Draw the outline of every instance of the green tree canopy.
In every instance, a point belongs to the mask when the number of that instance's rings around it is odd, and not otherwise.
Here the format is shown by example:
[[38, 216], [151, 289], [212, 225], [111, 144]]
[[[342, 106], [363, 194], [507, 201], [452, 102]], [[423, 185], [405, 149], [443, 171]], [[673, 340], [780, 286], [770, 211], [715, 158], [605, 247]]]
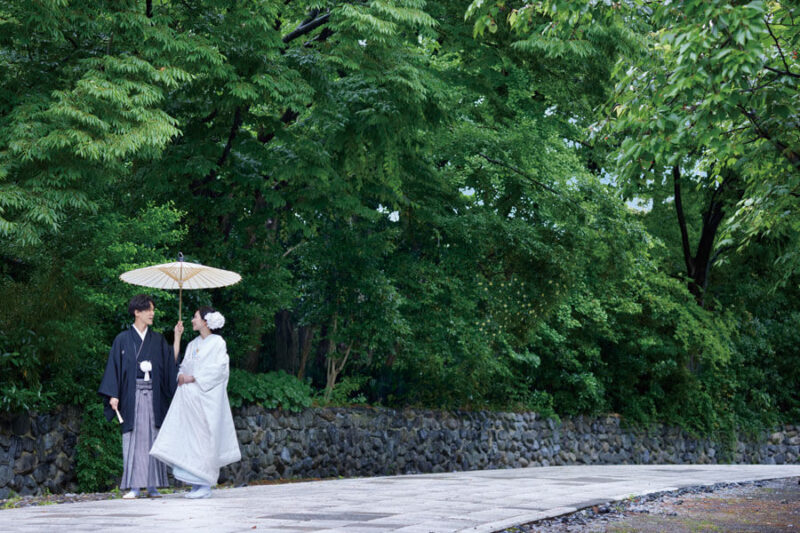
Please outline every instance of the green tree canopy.
[[[800, 401], [793, 383], [797, 358], [793, 321], [798, 315], [795, 275], [797, 146], [794, 8], [790, 3], [493, 1], [367, 1], [147, 2], [0, 2], [0, 298], [16, 304], [0, 307], [0, 404], [5, 410], [46, 408], [66, 397], [91, 405], [111, 338], [129, 323], [123, 303], [139, 290], [117, 280], [124, 270], [168, 260], [182, 250], [188, 259], [241, 272], [244, 281], [234, 287], [184, 294], [184, 307], [213, 304], [225, 313], [235, 400], [297, 409], [313, 402], [367, 401], [390, 406], [519, 409], [566, 415], [614, 411], [640, 422], [660, 420], [716, 435], [796, 417]], [[177, 314], [175, 294], [157, 293], [158, 329], [170, 330]], [[81, 478], [101, 485], [115, 466], [104, 463]], [[82, 464], [92, 466], [96, 429], [82, 443]], [[634, 211], [625, 201], [641, 199], [648, 208]]]

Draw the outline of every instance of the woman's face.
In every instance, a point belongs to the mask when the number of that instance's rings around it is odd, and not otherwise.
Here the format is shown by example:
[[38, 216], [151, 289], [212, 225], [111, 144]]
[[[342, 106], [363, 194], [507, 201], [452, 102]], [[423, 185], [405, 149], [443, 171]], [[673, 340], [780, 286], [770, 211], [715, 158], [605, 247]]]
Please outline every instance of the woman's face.
[[196, 311], [191, 321], [192, 325], [194, 331], [201, 331], [202, 327], [206, 325], [206, 323], [200, 315], [199, 311]]

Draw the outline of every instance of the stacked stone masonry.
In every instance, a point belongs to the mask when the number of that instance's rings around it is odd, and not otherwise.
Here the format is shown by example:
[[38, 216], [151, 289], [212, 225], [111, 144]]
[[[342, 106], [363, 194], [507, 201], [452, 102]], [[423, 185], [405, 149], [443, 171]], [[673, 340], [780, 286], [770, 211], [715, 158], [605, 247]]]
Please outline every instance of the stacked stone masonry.
[[[800, 426], [787, 426], [753, 439], [741, 435], [731, 454], [710, 439], [697, 439], [676, 428], [657, 425], [645, 429], [625, 426], [617, 416], [555, 420], [537, 418], [535, 413], [459, 412], [357, 408], [316, 408], [294, 413], [251, 406], [233, 412], [243, 460], [224, 469], [219, 481], [240, 484], [263, 479], [369, 476], [576, 464], [705, 464], [721, 462], [779, 464], [800, 462]], [[77, 490], [74, 456], [80, 428], [80, 409], [68, 408], [52, 414], [0, 415], [0, 499], [13, 495], [70, 492]]]

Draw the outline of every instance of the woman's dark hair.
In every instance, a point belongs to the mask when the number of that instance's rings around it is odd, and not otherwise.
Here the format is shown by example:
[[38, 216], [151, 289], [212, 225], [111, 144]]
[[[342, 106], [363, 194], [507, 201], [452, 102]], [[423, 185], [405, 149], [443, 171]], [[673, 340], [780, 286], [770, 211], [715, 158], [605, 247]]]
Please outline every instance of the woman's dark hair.
[[[198, 309], [198, 312], [203, 320], [205, 321], [207, 315], [216, 311], [215, 309], [209, 306], [203, 306]], [[213, 329], [209, 328], [212, 333], [216, 333], [220, 329]]]
[[149, 295], [143, 294], [138, 294], [131, 299], [129, 303], [128, 310], [130, 315], [135, 318], [135, 311], [145, 311], [150, 309], [151, 305], [155, 308], [155, 304], [153, 299]]

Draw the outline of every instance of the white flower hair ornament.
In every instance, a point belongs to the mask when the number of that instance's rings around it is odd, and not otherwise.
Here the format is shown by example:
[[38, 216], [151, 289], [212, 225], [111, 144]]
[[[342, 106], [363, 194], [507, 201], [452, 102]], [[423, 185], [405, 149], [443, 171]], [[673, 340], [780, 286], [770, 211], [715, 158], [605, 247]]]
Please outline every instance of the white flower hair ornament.
[[214, 330], [219, 329], [223, 327], [225, 323], [225, 319], [223, 315], [219, 312], [213, 312], [206, 315], [205, 318], [206, 323], [209, 329]]

